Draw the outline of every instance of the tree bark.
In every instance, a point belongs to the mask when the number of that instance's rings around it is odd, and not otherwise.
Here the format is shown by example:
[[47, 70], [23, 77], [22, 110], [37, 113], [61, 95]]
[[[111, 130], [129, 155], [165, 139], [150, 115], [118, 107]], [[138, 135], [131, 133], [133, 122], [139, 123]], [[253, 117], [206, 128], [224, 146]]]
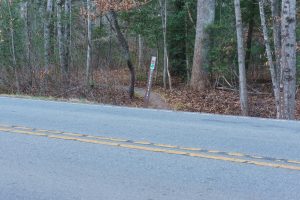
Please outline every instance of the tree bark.
[[261, 22], [263, 33], [265, 43], [266, 51], [267, 56], [270, 69], [271, 76], [273, 89], [274, 95], [275, 97], [276, 113], [277, 118], [280, 118], [280, 98], [279, 81], [277, 78], [277, 71], [273, 61], [272, 52], [270, 44], [270, 42], [267, 29], [265, 16], [264, 5], [264, 0], [260, 0], [259, 2], [259, 6]]
[[295, 105], [296, 83], [296, 0], [282, 0], [281, 23], [281, 67], [283, 74], [282, 73], [283, 96], [284, 103], [283, 108], [283, 119], [295, 119]]
[[208, 58], [209, 36], [206, 32], [205, 29], [214, 22], [215, 16], [215, 8], [216, 4], [215, 0], [198, 0], [197, 5], [197, 17], [196, 32], [196, 36], [194, 50], [194, 54], [192, 70], [191, 81], [191, 87], [195, 89], [200, 91], [205, 89], [210, 86], [208, 75], [207, 68], [209, 64], [208, 62]]
[[240, 101], [241, 105], [242, 115], [246, 116], [249, 114], [248, 107], [248, 98], [246, 80], [245, 61], [245, 54], [243, 38], [243, 30], [241, 14], [240, 4], [240, 0], [236, 0], [234, 1], [235, 5], [236, 25], [237, 34], [238, 52], [239, 73], [240, 96]]
[[144, 71], [143, 62], [143, 51], [144, 45], [143, 38], [139, 33], [138, 38], [138, 69]]
[[68, 70], [69, 70], [70, 66], [70, 61], [71, 55], [70, 57], [71, 47], [71, 7], [71, 0], [65, 0], [65, 8], [64, 6], [65, 12], [65, 18], [68, 19], [65, 23], [64, 33], [65, 49], [65, 63]]
[[280, 65], [281, 53], [281, 30], [280, 7], [279, 0], [271, 0], [271, 9], [273, 25], [273, 38], [275, 53], [276, 62], [275, 63], [275, 72], [277, 76], [276, 78], [278, 83], [279, 81], [280, 83], [281, 75]]
[[109, 11], [109, 12], [111, 20], [112, 21], [110, 21], [113, 28], [117, 35], [117, 38], [122, 48], [123, 53], [126, 61], [127, 63], [128, 68], [130, 72], [131, 82], [130, 80], [129, 94], [130, 98], [133, 98], [134, 96], [135, 78], [135, 69], [131, 59], [128, 43], [123, 34], [121, 31], [117, 18], [117, 13], [113, 10]]
[[167, 87], [167, 80], [169, 84], [169, 88], [172, 89], [172, 83], [170, 74], [169, 69], [169, 62], [168, 53], [167, 34], [167, 1], [169, 0], [159, 0], [160, 7], [160, 11], [162, 23], [163, 37], [164, 54], [164, 58], [163, 77], [163, 82], [165, 90]]
[[31, 11], [30, 13], [31, 6], [31, 2], [29, 1], [21, 4], [22, 16], [22, 17], [24, 21], [24, 26], [25, 40], [26, 56], [26, 60], [27, 66], [22, 66], [22, 72], [25, 72], [29, 77], [29, 83], [32, 89], [33, 85], [33, 78], [32, 59], [32, 50], [33, 52], [32, 45], [32, 38], [31, 19]]
[[20, 93], [20, 88], [19, 77], [17, 68], [17, 64], [15, 48], [15, 42], [14, 29], [13, 18], [11, 10], [10, 3], [6, 0], [6, 2], [8, 9], [10, 19], [9, 20], [10, 24], [9, 22], [10, 27], [9, 28], [10, 32], [11, 52], [13, 66], [15, 77], [15, 83], [17, 91], [17, 93]]
[[89, 0], [87, 0], [87, 15], [88, 13], [87, 22], [87, 31], [88, 35], [87, 46], [87, 51], [86, 68], [86, 84], [89, 85], [90, 80], [91, 62], [92, 44], [92, 32], [91, 15], [91, 1]]
[[[62, 17], [62, 5], [64, 4], [64, 0], [57, 0], [57, 36], [58, 40], [59, 56], [61, 70], [62, 76], [63, 74], [63, 79], [68, 79], [67, 78], [68, 74], [68, 72], [65, 55], [64, 38], [63, 32]], [[64, 80], [66, 81], [68, 80]]]
[[45, 70], [47, 71], [49, 70], [50, 60], [51, 47], [50, 46], [50, 36], [51, 36], [50, 32], [51, 18], [53, 7], [53, 0], [47, 0], [47, 4], [45, 16], [44, 31], [44, 58]]

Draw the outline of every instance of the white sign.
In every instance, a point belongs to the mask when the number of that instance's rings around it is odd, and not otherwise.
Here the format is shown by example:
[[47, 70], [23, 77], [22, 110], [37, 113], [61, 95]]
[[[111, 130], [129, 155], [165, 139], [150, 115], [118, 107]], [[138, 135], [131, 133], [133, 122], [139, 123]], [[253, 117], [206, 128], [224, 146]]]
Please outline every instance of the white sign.
[[156, 57], [152, 57], [151, 61], [150, 70], [154, 70], [155, 68], [157, 58]]

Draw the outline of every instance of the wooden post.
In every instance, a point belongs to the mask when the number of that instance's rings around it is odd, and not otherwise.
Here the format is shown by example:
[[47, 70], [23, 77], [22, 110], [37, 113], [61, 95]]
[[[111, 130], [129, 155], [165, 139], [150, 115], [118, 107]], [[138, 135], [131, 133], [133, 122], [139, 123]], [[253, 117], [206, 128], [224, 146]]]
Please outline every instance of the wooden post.
[[147, 88], [144, 99], [144, 107], [146, 107], [147, 108], [149, 104], [150, 97], [150, 93], [152, 85], [152, 83], [154, 72], [156, 68], [156, 63], [157, 57], [153, 56], [152, 57], [150, 67], [150, 69], [148, 75], [148, 79]]

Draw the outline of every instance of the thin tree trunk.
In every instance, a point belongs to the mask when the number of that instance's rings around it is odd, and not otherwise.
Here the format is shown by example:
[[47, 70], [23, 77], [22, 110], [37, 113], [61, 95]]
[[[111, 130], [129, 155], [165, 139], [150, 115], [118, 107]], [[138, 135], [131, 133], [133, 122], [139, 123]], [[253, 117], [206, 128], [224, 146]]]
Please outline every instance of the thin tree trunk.
[[[57, 36], [58, 40], [59, 56], [61, 70], [62, 76], [63, 74], [63, 79], [67, 79], [68, 70], [67, 68], [65, 56], [64, 38], [63, 32], [62, 17], [62, 6], [64, 3], [64, 1], [62, 0], [57, 0]], [[63, 80], [66, 81], [68, 80]]]
[[188, 48], [189, 47], [188, 38], [188, 20], [186, 15], [185, 20], [185, 54], [186, 60], [185, 58], [186, 64], [186, 69], [187, 83], [189, 83], [191, 78], [190, 77], [190, 64]]
[[50, 60], [50, 54], [51, 50], [50, 43], [50, 36], [51, 36], [50, 32], [51, 18], [53, 7], [53, 0], [47, 0], [47, 4], [45, 17], [44, 30], [44, 58], [45, 70], [47, 71], [49, 70]]
[[14, 72], [15, 78], [15, 82], [17, 90], [17, 93], [20, 93], [20, 89], [19, 78], [18, 74], [17, 65], [15, 49], [15, 44], [14, 33], [13, 18], [10, 6], [10, 2], [9, 2], [6, 0], [6, 3], [7, 5], [10, 18], [10, 25], [9, 30], [10, 28], [11, 47], [12, 59]]
[[273, 20], [273, 38], [275, 53], [276, 62], [275, 63], [275, 70], [277, 77], [276, 76], [277, 82], [280, 82], [281, 76], [280, 64], [281, 54], [281, 26], [280, 11], [280, 7], [279, 0], [271, 0], [272, 22]]
[[271, 0], [271, 8], [273, 27], [273, 39], [275, 54], [275, 60], [276, 58], [275, 65], [276, 81], [278, 82], [279, 86], [279, 111], [278, 118], [283, 118], [284, 108], [283, 84], [282, 81], [282, 74], [283, 74], [281, 66], [281, 23], [280, 4], [280, 0]]
[[200, 91], [205, 89], [210, 86], [207, 69], [208, 65], [208, 58], [209, 36], [206, 32], [205, 29], [214, 22], [215, 16], [215, 12], [216, 0], [198, 0], [197, 7], [197, 13], [196, 36], [194, 49], [194, 53], [192, 70], [191, 83], [191, 87], [195, 89]]
[[296, 0], [282, 0], [281, 33], [281, 66], [283, 74], [282, 73], [283, 94], [284, 99], [283, 118], [286, 119], [295, 119], [295, 106], [296, 84]]
[[168, 81], [170, 90], [171, 88], [172, 90], [172, 85], [171, 78], [169, 70], [168, 50], [167, 39], [167, 1], [169, 0], [159, 0], [160, 7], [160, 11], [162, 24], [163, 35], [164, 57], [163, 78], [163, 82], [165, 90], [167, 87], [167, 79]]
[[239, 75], [240, 95], [240, 101], [241, 105], [242, 115], [246, 116], [249, 114], [248, 107], [248, 98], [246, 80], [245, 61], [245, 53], [243, 39], [242, 22], [240, 6], [240, 0], [235, 0], [235, 5], [236, 25], [237, 34], [238, 50], [238, 55], [239, 71]]
[[138, 38], [138, 69], [140, 70], [144, 70], [143, 63], [143, 51], [144, 45], [143, 38], [139, 33]]
[[271, 74], [273, 89], [274, 95], [275, 97], [276, 113], [277, 118], [280, 118], [280, 99], [279, 86], [279, 82], [277, 78], [276, 69], [276, 68], [274, 65], [273, 59], [272, 56], [272, 52], [269, 39], [266, 23], [264, 7], [264, 0], [260, 0], [259, 2], [259, 6], [261, 22], [263, 33], [265, 43], [266, 51], [267, 56]]
[[22, 67], [22, 71], [28, 73], [29, 75], [29, 83], [32, 88], [33, 86], [33, 78], [32, 61], [31, 63], [32, 55], [32, 39], [31, 20], [31, 15], [29, 10], [31, 7], [31, 3], [30, 1], [28, 2], [24, 2], [22, 5], [23, 13], [24, 25], [25, 41], [26, 53], [26, 57], [27, 67]]
[[71, 6], [71, 0], [65, 0], [65, 18], [68, 19], [65, 23], [64, 35], [65, 45], [65, 59], [66, 59], [65, 63], [68, 70], [69, 70], [70, 64], [70, 60], [71, 40]]
[[108, 65], [107, 65], [109, 69], [111, 67], [112, 61], [112, 41], [113, 37], [112, 39], [113, 33], [113, 29], [114, 28], [110, 27], [109, 41], [109, 45], [108, 58]]
[[86, 70], [86, 84], [89, 85], [90, 79], [91, 61], [92, 43], [92, 32], [91, 15], [91, 1], [89, 0], [87, 0], [87, 11], [88, 15], [87, 20], [87, 31], [88, 35], [87, 50]]
[[117, 18], [117, 15], [115, 11], [113, 10], [109, 11], [109, 12], [111, 20], [111, 24], [113, 28], [117, 35], [117, 38], [122, 48], [125, 59], [126, 59], [128, 68], [130, 72], [131, 80], [129, 90], [129, 94], [130, 98], [133, 98], [134, 96], [135, 78], [135, 69], [131, 60], [128, 43], [123, 34], [121, 31]]

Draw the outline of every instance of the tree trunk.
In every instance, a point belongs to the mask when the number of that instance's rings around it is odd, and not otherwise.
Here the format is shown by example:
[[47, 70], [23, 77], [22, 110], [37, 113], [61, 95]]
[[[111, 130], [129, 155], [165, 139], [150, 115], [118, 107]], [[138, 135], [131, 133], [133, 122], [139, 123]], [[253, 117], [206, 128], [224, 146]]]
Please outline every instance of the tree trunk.
[[111, 24], [113, 28], [117, 35], [117, 38], [122, 48], [123, 53], [125, 58], [126, 59], [128, 68], [129, 68], [131, 79], [129, 90], [129, 94], [130, 98], [133, 98], [134, 96], [135, 78], [135, 69], [132, 63], [130, 54], [129, 49], [128, 43], [120, 29], [120, 27], [117, 19], [117, 15], [115, 11], [113, 10], [109, 11], [109, 12], [111, 20]]
[[246, 81], [245, 62], [245, 53], [243, 39], [243, 30], [241, 14], [240, 5], [240, 0], [235, 0], [235, 5], [236, 25], [237, 35], [238, 51], [238, 55], [239, 71], [239, 75], [240, 95], [240, 101], [241, 105], [242, 115], [246, 116], [249, 114], [248, 107], [248, 101], [247, 88]]
[[143, 62], [143, 51], [144, 45], [143, 38], [139, 33], [138, 38], [138, 69], [144, 71]]
[[283, 74], [282, 73], [283, 96], [284, 103], [283, 108], [283, 119], [295, 119], [295, 105], [296, 83], [296, 0], [282, 0], [281, 23], [281, 67]]
[[31, 19], [31, 11], [30, 13], [31, 6], [31, 2], [29, 1], [21, 4], [22, 10], [23, 10], [22, 17], [24, 21], [24, 27], [25, 39], [26, 57], [26, 61], [27, 67], [23, 66], [22, 68], [22, 72], [24, 72], [29, 75], [29, 83], [32, 89], [33, 85], [33, 78], [32, 59], [32, 38]]
[[47, 71], [49, 70], [50, 60], [50, 54], [51, 50], [50, 43], [50, 36], [51, 36], [50, 32], [51, 18], [53, 7], [53, 0], [47, 0], [47, 4], [45, 16], [44, 31], [44, 58], [45, 70]]
[[57, 0], [57, 36], [58, 40], [59, 56], [61, 71], [61, 72], [63, 76], [64, 81], [66, 81], [68, 72], [65, 55], [64, 38], [63, 32], [62, 17], [62, 7], [64, 3], [64, 1], [62, 0]]
[[89, 0], [87, 0], [87, 15], [88, 13], [87, 22], [87, 31], [88, 35], [87, 50], [86, 70], [86, 84], [89, 85], [90, 79], [91, 60], [92, 46], [92, 32], [91, 15], [91, 1]]
[[263, 33], [265, 44], [268, 61], [270, 67], [270, 71], [272, 80], [273, 90], [275, 98], [276, 112], [277, 119], [278, 118], [280, 118], [280, 97], [279, 84], [279, 80], [277, 79], [277, 75], [278, 71], [277, 71], [273, 61], [272, 52], [269, 39], [266, 23], [264, 7], [264, 0], [260, 0], [259, 2], [259, 6], [261, 22]]
[[11, 53], [14, 72], [15, 78], [15, 84], [17, 89], [17, 93], [20, 93], [19, 74], [18, 76], [17, 64], [15, 48], [15, 40], [14, 31], [13, 18], [10, 6], [10, 3], [6, 0], [6, 2], [8, 9], [10, 20], [9, 19], [10, 25], [9, 29], [10, 31], [11, 47]]
[[276, 63], [275, 67], [275, 71], [277, 75], [276, 80], [277, 78], [277, 82], [280, 82], [281, 76], [280, 64], [281, 54], [281, 26], [280, 11], [280, 7], [279, 0], [271, 0], [272, 22], [273, 20], [273, 38], [275, 53]]
[[215, 17], [215, 8], [216, 4], [215, 0], [198, 0], [197, 7], [197, 15], [196, 34], [194, 50], [194, 54], [192, 70], [191, 81], [191, 87], [195, 89], [200, 91], [205, 89], [210, 86], [208, 75], [207, 68], [209, 64], [208, 59], [209, 36], [205, 30], [209, 25], [213, 24]]
[[68, 70], [69, 70], [70, 64], [70, 60], [71, 40], [71, 0], [65, 0], [65, 19], [67, 19], [65, 23], [64, 33], [65, 49], [65, 63]]
[[190, 66], [189, 53], [188, 48], [189, 50], [188, 35], [188, 18], [186, 15], [185, 20], [185, 56], [186, 66], [186, 70], [187, 84], [189, 83], [191, 79], [190, 76], [191, 78], [190, 73]]
[[168, 81], [170, 90], [171, 88], [172, 90], [172, 85], [171, 78], [169, 70], [168, 50], [167, 37], [167, 1], [169, 0], [159, 0], [161, 17], [162, 22], [163, 38], [164, 54], [164, 58], [163, 77], [163, 82], [165, 90], [167, 87], [167, 79]]

